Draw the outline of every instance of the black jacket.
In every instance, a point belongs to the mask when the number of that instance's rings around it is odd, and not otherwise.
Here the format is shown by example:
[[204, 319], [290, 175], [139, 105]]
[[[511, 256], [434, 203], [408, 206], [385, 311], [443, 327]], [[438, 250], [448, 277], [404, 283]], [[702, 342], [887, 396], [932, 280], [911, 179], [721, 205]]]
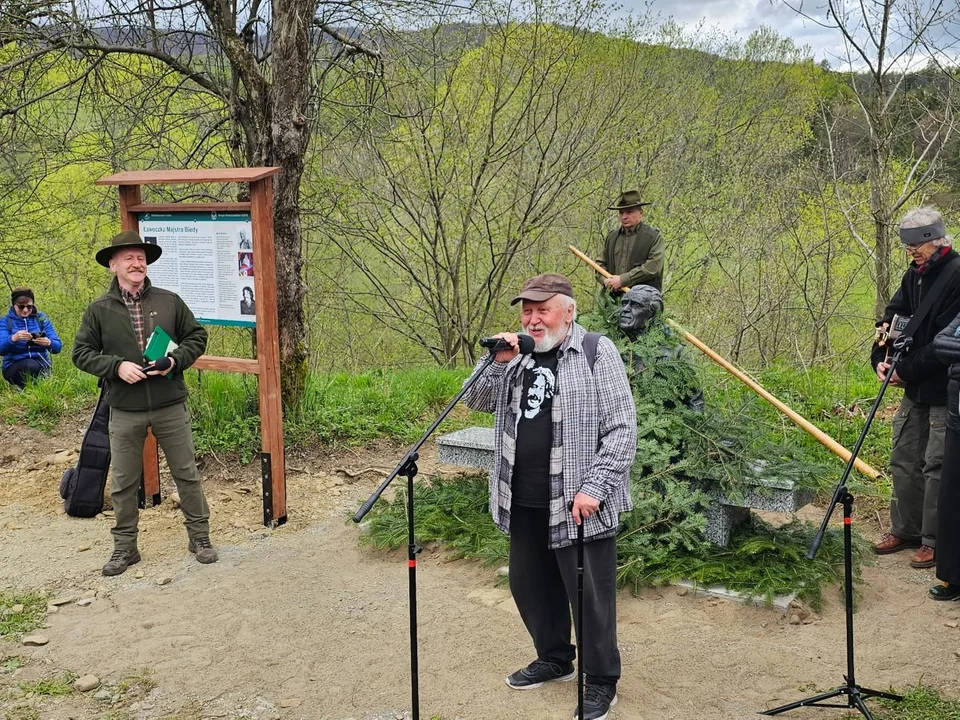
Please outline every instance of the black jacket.
[[[905, 384], [905, 395], [915, 402], [931, 405], [945, 405], [947, 401], [947, 365], [938, 358], [933, 345], [934, 338], [960, 313], [960, 270], [953, 269], [942, 292], [913, 335], [913, 347], [897, 366], [896, 371]], [[889, 322], [895, 314], [903, 316], [913, 315], [949, 262], [959, 255], [952, 249], [921, 277], [914, 262], [910, 264], [902, 279], [900, 287], [886, 307], [881, 322]], [[884, 358], [886, 349], [874, 343], [871, 355], [871, 362], [874, 369]]]
[[949, 380], [948, 391], [948, 412], [947, 421], [949, 426], [955, 431], [960, 432], [960, 337], [957, 332], [960, 328], [960, 313], [946, 328], [937, 334], [933, 344], [935, 353], [942, 364], [949, 366], [948, 373]]

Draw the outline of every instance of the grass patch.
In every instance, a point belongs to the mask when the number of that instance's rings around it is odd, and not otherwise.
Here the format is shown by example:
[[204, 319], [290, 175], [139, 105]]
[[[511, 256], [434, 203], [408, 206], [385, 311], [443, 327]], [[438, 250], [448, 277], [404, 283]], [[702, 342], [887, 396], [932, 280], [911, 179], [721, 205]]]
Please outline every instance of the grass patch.
[[151, 692], [157, 685], [157, 683], [153, 676], [153, 670], [146, 668], [139, 672], [129, 675], [125, 677], [118, 683], [117, 688], [124, 702], [134, 702], [143, 698]]
[[[854, 363], [841, 368], [815, 367], [800, 369], [776, 363], [755, 374], [755, 379], [772, 394], [845, 447], [851, 450], [862, 430], [879, 388], [879, 383], [866, 358], [863, 363]], [[722, 407], [728, 414], [735, 415], [747, 408], [752, 416], [766, 418], [769, 441], [777, 443], [793, 437], [835, 469], [835, 481], [840, 479], [845, 463], [743, 384], [715, 365], [706, 362], [700, 367], [711, 391], [706, 402]], [[890, 416], [903, 395], [900, 391], [890, 387], [886, 393], [861, 450], [860, 458], [884, 474], [887, 470], [891, 440]], [[875, 481], [853, 472], [850, 479], [851, 489], [856, 493], [889, 495], [889, 486], [886, 480]]]
[[20, 682], [19, 686], [25, 695], [30, 696], [37, 696], [52, 697], [69, 695], [73, 693], [73, 684], [76, 679], [75, 675], [69, 672], [65, 672], [56, 678], [46, 678], [31, 682]]
[[955, 699], [945, 697], [935, 689], [918, 685], [903, 692], [904, 699], [900, 702], [879, 699], [869, 701], [875, 704], [877, 709], [874, 713], [877, 720], [960, 720], [960, 703]]
[[[618, 545], [618, 577], [621, 585], [636, 588], [647, 585], [665, 584], [678, 579], [692, 580], [702, 585], [722, 584], [733, 590], [770, 601], [774, 596], [795, 592], [815, 609], [819, 608], [825, 587], [842, 582], [843, 572], [843, 544], [841, 531], [829, 531], [814, 561], [806, 561], [805, 554], [818, 528], [794, 522], [776, 529], [755, 517], [733, 534], [729, 547], [721, 548], [699, 542], [688, 547], [658, 544], [658, 537], [648, 537], [646, 543], [638, 545], [635, 537], [627, 538], [628, 533], [622, 533]], [[487, 480], [479, 476], [454, 479], [432, 478], [429, 483], [416, 483], [414, 497], [416, 518], [415, 531], [419, 542], [439, 542], [451, 550], [455, 558], [479, 559], [486, 565], [504, 564], [508, 559], [509, 539], [494, 527], [487, 510]], [[407, 544], [405, 489], [400, 488], [392, 501], [381, 501], [370, 515], [369, 531], [362, 536], [363, 543], [380, 548], [397, 549]], [[859, 577], [860, 540], [855, 546], [855, 579]]]
[[[355, 375], [340, 373], [310, 375], [300, 406], [285, 411], [285, 440], [287, 447], [301, 447], [313, 444], [357, 444], [384, 437], [410, 443], [419, 438], [458, 391], [469, 373], [467, 369], [445, 370], [435, 368], [423, 370], [371, 371]], [[237, 452], [243, 462], [249, 462], [260, 449], [260, 424], [256, 381], [247, 377], [212, 373], [192, 374], [187, 376], [191, 389], [190, 403], [197, 451], [201, 454], [213, 452]], [[490, 416], [471, 412], [458, 406], [439, 430], [445, 432], [470, 425], [491, 424]]]
[[0, 674], [8, 674], [13, 672], [23, 666], [23, 662], [18, 656], [9, 656], [0, 658]]
[[46, 432], [51, 431], [65, 417], [85, 411], [92, 405], [98, 394], [95, 378], [76, 369], [67, 357], [62, 354], [55, 357], [54, 371], [51, 376], [29, 383], [21, 393], [4, 381], [0, 390], [0, 414], [8, 418], [8, 423], [25, 424]]
[[46, 616], [46, 595], [36, 592], [24, 592], [20, 593], [0, 590], [0, 638], [7, 637], [18, 639], [41, 626]]
[[[301, 405], [287, 416], [288, 438], [295, 444], [317, 441], [325, 443], [347, 442], [356, 443], [382, 437], [390, 437], [403, 442], [415, 442], [460, 389], [470, 370], [463, 368], [450, 370], [433, 368], [423, 370], [371, 371], [355, 375], [343, 374], [313, 375], [309, 378]], [[476, 414], [460, 406], [438, 430], [443, 432], [469, 425], [491, 424], [490, 415]]]

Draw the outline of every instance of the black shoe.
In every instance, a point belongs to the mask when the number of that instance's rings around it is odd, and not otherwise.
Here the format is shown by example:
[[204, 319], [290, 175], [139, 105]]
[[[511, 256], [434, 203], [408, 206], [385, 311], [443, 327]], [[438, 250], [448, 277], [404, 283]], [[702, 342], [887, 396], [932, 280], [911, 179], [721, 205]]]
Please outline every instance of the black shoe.
[[[608, 716], [610, 708], [617, 703], [616, 685], [607, 685], [589, 684], [585, 686], [583, 710], [584, 714], [583, 720], [605, 720]], [[577, 708], [573, 715], [574, 720], [579, 720], [579, 708]]]
[[105, 576], [113, 576], [121, 574], [131, 565], [138, 563], [142, 559], [137, 549], [131, 550], [115, 550], [112, 554], [109, 560], [102, 568], [102, 574]]
[[203, 564], [215, 563], [218, 559], [218, 555], [212, 544], [207, 536], [202, 536], [188, 541], [188, 551], [195, 554], [197, 561]]
[[951, 601], [960, 600], [960, 585], [955, 585], [947, 583], [933, 586], [929, 589], [928, 594], [932, 599], [940, 601]]
[[544, 683], [557, 681], [562, 682], [573, 680], [576, 676], [572, 661], [562, 665], [537, 659], [526, 667], [512, 674], [506, 678], [506, 683], [512, 688], [522, 690], [533, 689], [539, 687]]

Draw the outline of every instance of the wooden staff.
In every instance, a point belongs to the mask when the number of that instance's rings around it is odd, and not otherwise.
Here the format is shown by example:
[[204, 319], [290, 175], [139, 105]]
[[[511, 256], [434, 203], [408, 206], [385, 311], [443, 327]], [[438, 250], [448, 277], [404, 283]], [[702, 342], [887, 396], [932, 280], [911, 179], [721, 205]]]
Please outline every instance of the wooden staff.
[[[852, 454], [849, 450], [793, 410], [766, 390], [751, 377], [718, 354], [696, 337], [668, 317], [667, 323], [683, 335], [686, 340], [695, 346], [714, 361], [783, 413], [844, 461], [849, 462]], [[573, 254], [586, 263], [595, 271], [604, 277], [612, 277], [610, 273], [573, 246], [567, 246]], [[855, 464], [857, 470], [875, 480], [881, 473], [857, 457]], [[620, 290], [629, 291], [629, 287], [623, 286]]]

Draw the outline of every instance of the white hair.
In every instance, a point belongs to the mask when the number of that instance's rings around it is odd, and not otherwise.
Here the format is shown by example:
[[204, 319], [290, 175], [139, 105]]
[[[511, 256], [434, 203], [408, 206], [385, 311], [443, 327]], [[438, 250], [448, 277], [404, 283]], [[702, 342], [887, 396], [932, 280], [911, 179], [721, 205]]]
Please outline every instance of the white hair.
[[577, 316], [577, 305], [575, 299], [567, 295], [557, 293], [557, 297], [561, 300], [562, 306], [565, 310], [568, 306], [573, 308], [573, 314], [571, 319], [571, 323], [575, 321]]
[[[942, 214], [933, 207], [923, 207], [915, 208], [907, 212], [901, 220], [899, 227], [906, 229], [928, 226], [944, 220]], [[946, 234], [942, 237], [930, 241], [937, 247], [949, 246], [952, 245], [952, 236]]]

